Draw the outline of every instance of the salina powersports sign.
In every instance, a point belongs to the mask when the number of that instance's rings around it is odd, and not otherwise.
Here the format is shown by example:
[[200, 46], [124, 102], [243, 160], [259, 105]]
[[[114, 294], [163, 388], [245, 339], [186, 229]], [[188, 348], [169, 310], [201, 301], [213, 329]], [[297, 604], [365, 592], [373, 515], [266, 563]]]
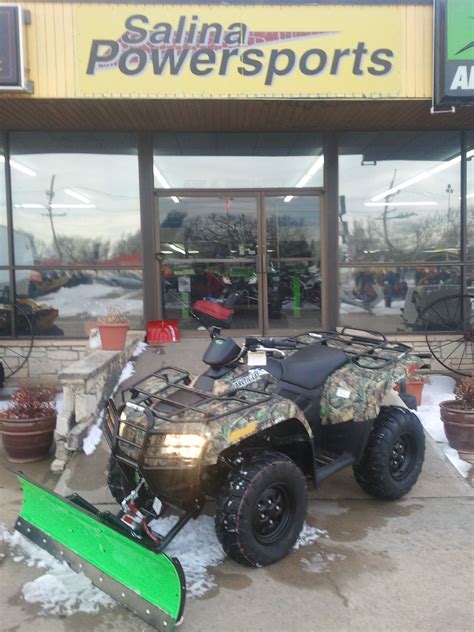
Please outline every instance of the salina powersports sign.
[[435, 0], [435, 27], [434, 50], [435, 67], [434, 78], [434, 104], [474, 104], [474, 0]]
[[241, 98], [256, 96], [275, 98], [348, 97], [398, 97], [401, 90], [401, 19], [398, 7], [365, 7], [356, 9], [333, 6], [301, 6], [171, 5], [148, 4], [107, 7], [83, 5], [78, 13], [77, 36], [80, 90], [83, 95], [126, 95], [190, 98], [228, 97]]

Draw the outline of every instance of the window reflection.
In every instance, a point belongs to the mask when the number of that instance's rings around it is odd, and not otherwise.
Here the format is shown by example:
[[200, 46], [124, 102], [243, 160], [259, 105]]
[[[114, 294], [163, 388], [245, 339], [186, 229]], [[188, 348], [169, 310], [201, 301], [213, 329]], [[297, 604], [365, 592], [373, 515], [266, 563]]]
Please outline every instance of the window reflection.
[[125, 135], [13, 133], [11, 137], [11, 164], [15, 253], [15, 264], [20, 265], [50, 265], [89, 264], [140, 265], [140, 226], [137, 152], [134, 137]]
[[87, 324], [105, 315], [108, 306], [115, 306], [130, 319], [130, 328], [143, 328], [143, 279], [141, 270], [134, 270], [105, 268], [96, 270], [16, 270], [17, 301], [28, 313], [32, 321], [34, 333], [38, 336], [67, 336], [80, 337], [87, 334]]
[[208, 133], [161, 133], [154, 136], [154, 164], [155, 186], [160, 189], [175, 188], [201, 189], [206, 188], [247, 188], [318, 187], [323, 185], [322, 135], [317, 133]]
[[443, 297], [459, 293], [461, 286], [461, 268], [457, 266], [429, 265], [421, 265], [414, 267], [341, 268], [339, 296], [340, 304], [340, 324], [372, 329], [388, 332], [425, 330], [425, 324], [419, 321], [420, 314], [432, 303]]
[[160, 248], [162, 255], [175, 258], [238, 258], [255, 257], [257, 236], [257, 210], [255, 197], [234, 197], [230, 196], [214, 197], [198, 197], [188, 198], [180, 196], [178, 204], [171, 198], [158, 198], [160, 223]]
[[459, 259], [460, 235], [460, 135], [456, 132], [437, 132], [403, 132], [346, 133], [341, 138], [339, 163], [340, 173], [340, 256], [341, 262], [385, 262], [430, 261], [434, 255], [448, 260]]
[[0, 269], [0, 337], [7, 337], [11, 335], [11, 322], [12, 318], [11, 307], [11, 295], [9, 277], [9, 271], [5, 269]]
[[[165, 319], [179, 319], [181, 329], [197, 330], [201, 326], [218, 326], [231, 329], [256, 329], [258, 325], [258, 303], [259, 287], [254, 263], [236, 262], [229, 261], [223, 262], [202, 262], [165, 260], [162, 266], [162, 302], [164, 306]], [[193, 317], [192, 311], [198, 316], [200, 321]]]

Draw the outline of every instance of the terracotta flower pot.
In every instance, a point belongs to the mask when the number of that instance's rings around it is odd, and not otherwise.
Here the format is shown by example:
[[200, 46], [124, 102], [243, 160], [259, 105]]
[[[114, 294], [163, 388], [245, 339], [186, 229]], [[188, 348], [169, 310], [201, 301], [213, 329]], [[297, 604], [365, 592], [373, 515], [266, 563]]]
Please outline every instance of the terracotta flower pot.
[[[415, 396], [417, 406], [420, 406], [422, 402], [422, 394], [424, 383], [422, 382], [414, 382], [406, 381], [406, 393]], [[393, 388], [399, 393], [400, 388], [398, 384]]]
[[449, 400], [440, 402], [440, 410], [441, 418], [443, 422], [446, 436], [451, 447], [459, 451], [474, 452], [474, 409], [463, 409], [461, 403], [455, 400]]
[[412, 382], [408, 381], [406, 387], [407, 393], [416, 396], [416, 402], [417, 406], [420, 406], [422, 402], [422, 394], [424, 383], [422, 382]]
[[54, 432], [56, 425], [56, 413], [47, 417], [25, 420], [12, 420], [4, 419], [0, 420], [0, 433], [2, 434], [3, 444], [9, 461], [16, 463], [25, 463], [38, 461], [47, 458], [54, 439]]
[[128, 323], [99, 323], [99, 328], [103, 350], [123, 350], [125, 347], [126, 338], [129, 325]]

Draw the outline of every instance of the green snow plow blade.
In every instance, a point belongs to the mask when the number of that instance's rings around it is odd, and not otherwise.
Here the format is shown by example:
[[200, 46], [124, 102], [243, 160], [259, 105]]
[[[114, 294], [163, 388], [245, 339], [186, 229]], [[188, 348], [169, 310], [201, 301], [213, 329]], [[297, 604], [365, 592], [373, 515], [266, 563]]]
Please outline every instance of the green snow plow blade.
[[119, 531], [120, 527], [114, 525], [110, 514], [102, 514], [78, 495], [67, 499], [47, 490], [19, 474], [23, 492], [23, 503], [20, 515], [15, 525], [15, 529], [60, 560], [65, 561], [77, 572], [84, 572], [94, 584], [158, 630], [168, 631], [173, 630], [177, 621], [181, 618], [185, 599], [185, 583], [184, 574], [178, 560], [170, 558], [163, 553], [156, 553], [151, 546], [140, 543], [127, 534]]

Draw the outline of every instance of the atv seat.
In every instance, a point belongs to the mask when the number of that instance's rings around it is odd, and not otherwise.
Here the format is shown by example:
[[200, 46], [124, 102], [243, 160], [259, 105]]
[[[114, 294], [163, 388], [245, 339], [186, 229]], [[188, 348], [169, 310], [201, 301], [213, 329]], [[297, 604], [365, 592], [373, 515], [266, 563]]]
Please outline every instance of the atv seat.
[[318, 344], [311, 344], [299, 350], [281, 363], [281, 380], [289, 383], [309, 390], [314, 389], [323, 384], [328, 376], [347, 362], [349, 358], [342, 350]]

